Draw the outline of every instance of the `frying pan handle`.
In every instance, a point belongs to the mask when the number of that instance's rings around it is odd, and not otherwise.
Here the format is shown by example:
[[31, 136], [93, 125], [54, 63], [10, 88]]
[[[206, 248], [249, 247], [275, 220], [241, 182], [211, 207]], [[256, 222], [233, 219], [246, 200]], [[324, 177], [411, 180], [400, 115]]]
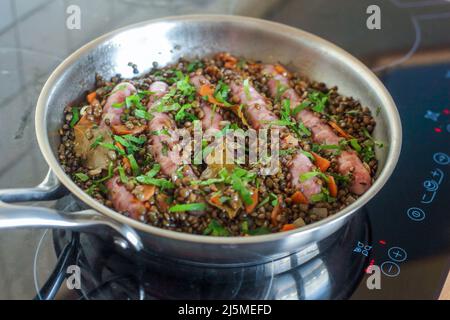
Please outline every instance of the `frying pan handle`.
[[93, 210], [87, 210], [67, 213], [44, 207], [39, 207], [16, 205], [8, 204], [8, 203], [32, 201], [45, 201], [58, 199], [67, 193], [67, 192], [50, 169], [42, 183], [35, 187], [31, 188], [4, 189], [0, 191], [0, 230], [18, 228], [59, 228], [70, 229], [76, 231], [89, 231], [100, 226], [105, 226], [114, 229], [132, 245], [137, 251], [141, 250], [143, 246], [139, 236], [132, 228], [124, 224], [121, 224]]
[[19, 228], [60, 228], [86, 232], [101, 226], [105, 226], [114, 229], [132, 245], [137, 251], [141, 250], [143, 246], [139, 235], [130, 227], [124, 224], [119, 223], [92, 210], [86, 210], [75, 212], [66, 213], [57, 211], [53, 209], [44, 207], [34, 207], [8, 204], [0, 201], [0, 230]]
[[45, 178], [38, 186], [29, 188], [23, 188], [1, 189], [0, 192], [0, 201], [13, 203], [16, 202], [39, 201], [46, 201], [59, 199], [63, 196], [69, 192], [65, 188], [59, 181], [51, 170], [49, 170]]

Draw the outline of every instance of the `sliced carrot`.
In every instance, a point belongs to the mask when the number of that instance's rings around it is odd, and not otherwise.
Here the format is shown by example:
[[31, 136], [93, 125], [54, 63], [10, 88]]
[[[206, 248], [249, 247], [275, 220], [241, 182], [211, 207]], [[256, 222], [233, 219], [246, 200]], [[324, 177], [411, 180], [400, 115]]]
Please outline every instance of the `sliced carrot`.
[[339, 133], [339, 135], [347, 139], [351, 138], [353, 137], [344, 130], [336, 123], [332, 121], [329, 121], [329, 125], [335, 130]]
[[143, 201], [147, 201], [154, 195], [156, 187], [153, 185], [142, 185], [143, 189]]
[[223, 108], [230, 110], [238, 116], [242, 121], [244, 125], [249, 126], [244, 115], [242, 111], [242, 108], [238, 105], [226, 106], [222, 103], [218, 101], [214, 98], [214, 93], [215, 89], [213, 85], [203, 84], [198, 91], [198, 94], [203, 97], [207, 96], [209, 102]]
[[131, 165], [129, 159], [127, 157], [123, 157], [122, 160], [124, 169], [127, 170], [131, 170]]
[[161, 210], [163, 212], [168, 212], [170, 206], [168, 202], [169, 198], [169, 196], [165, 194], [161, 193], [159, 193], [156, 197], [156, 204], [160, 211]]
[[122, 150], [123, 151], [125, 151], [125, 148], [122, 146], [123, 145], [118, 142], [115, 142], [115, 146]]
[[283, 67], [283, 66], [279, 64], [275, 64], [274, 67], [276, 72], [280, 73], [278, 74], [282, 74], [288, 71]]
[[132, 134], [133, 135], [142, 133], [146, 128], [146, 126], [142, 125], [138, 126], [134, 126], [134, 128], [133, 129], [129, 129], [124, 125], [115, 125], [111, 126], [114, 133], [118, 135]]
[[314, 152], [311, 152], [315, 160], [315, 165], [319, 168], [321, 172], [325, 172], [330, 166], [330, 161], [325, 158], [321, 157], [321, 156]]
[[257, 189], [253, 189], [251, 195], [252, 203], [248, 205], [246, 203], [245, 206], [245, 210], [247, 214], [252, 213], [256, 207], [258, 203], [259, 196], [258, 191]]
[[296, 191], [291, 197], [292, 202], [294, 202], [296, 204], [308, 204], [309, 202], [305, 195], [300, 191]]
[[89, 104], [93, 104], [91, 103], [96, 99], [96, 95], [97, 96], [95, 91], [94, 91], [90, 93], [89, 93], [86, 98]]
[[278, 202], [276, 206], [273, 209], [271, 213], [271, 222], [273, 226], [276, 226], [278, 224], [277, 217], [280, 215], [281, 211], [281, 205], [282, 199], [281, 195], [279, 196], [278, 197]]
[[199, 92], [199, 93], [202, 97], [206, 96], [207, 97], [209, 102], [214, 104], [221, 105], [222, 105], [221, 103], [214, 98], [214, 93], [215, 89], [213, 85], [204, 84], [200, 87]]
[[210, 198], [210, 202], [216, 205], [220, 205], [222, 204], [220, 200], [220, 194], [216, 195], [215, 195]]
[[334, 177], [330, 175], [328, 175], [328, 183], [327, 181], [329, 191], [331, 196], [334, 197], [336, 197], [338, 192], [338, 188], [336, 183]]
[[294, 224], [284, 224], [281, 229], [281, 231], [289, 231], [297, 228], [296, 227]]
[[235, 68], [238, 61], [238, 59], [228, 53], [219, 53], [217, 56], [218, 59], [223, 61], [224, 63], [225, 68], [227, 68], [231, 69]]

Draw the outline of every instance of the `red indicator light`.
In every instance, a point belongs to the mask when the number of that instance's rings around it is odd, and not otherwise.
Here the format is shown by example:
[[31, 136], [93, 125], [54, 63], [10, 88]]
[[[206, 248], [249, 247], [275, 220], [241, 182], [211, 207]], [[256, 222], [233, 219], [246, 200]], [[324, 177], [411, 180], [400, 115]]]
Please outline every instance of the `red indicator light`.
[[442, 112], [443, 114], [448, 115], [450, 114], [450, 110], [448, 109], [444, 109]]
[[382, 240], [380, 240], [379, 243], [383, 245], [387, 244], [386, 243], [386, 241]]
[[369, 273], [369, 268], [374, 265], [375, 261], [376, 260], [372, 259], [369, 264], [367, 268], [365, 269], [365, 273]]
[[442, 129], [441, 128], [435, 127], [434, 130], [435, 132], [440, 133], [442, 132]]

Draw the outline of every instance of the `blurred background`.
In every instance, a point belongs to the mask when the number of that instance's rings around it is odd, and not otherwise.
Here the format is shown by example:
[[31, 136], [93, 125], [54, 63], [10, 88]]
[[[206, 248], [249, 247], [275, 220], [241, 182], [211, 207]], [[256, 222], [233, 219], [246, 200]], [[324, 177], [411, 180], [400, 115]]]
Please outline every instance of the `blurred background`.
[[[40, 182], [48, 169], [39, 151], [34, 135], [34, 108], [39, 93], [50, 72], [66, 57], [85, 43], [111, 30], [140, 21], [174, 15], [208, 13], [250, 16], [281, 22], [316, 34], [342, 47], [360, 59], [379, 74], [393, 68], [450, 61], [450, 0], [336, 0], [332, 1], [280, 0], [69, 0], [0, 0], [0, 188], [32, 186]], [[21, 230], [0, 233], [0, 299], [13, 298], [31, 298], [35, 295], [32, 270], [33, 259], [42, 231]], [[81, 25], [79, 30], [70, 30], [66, 27], [67, 9], [70, 5], [79, 6], [81, 14]], [[369, 30], [365, 24], [369, 16], [366, 11], [370, 5], [378, 5], [381, 11], [381, 29]], [[50, 245], [47, 252], [40, 253], [50, 262], [55, 259]], [[17, 266], [31, 266], [18, 273]], [[445, 77], [450, 78], [450, 70]]]

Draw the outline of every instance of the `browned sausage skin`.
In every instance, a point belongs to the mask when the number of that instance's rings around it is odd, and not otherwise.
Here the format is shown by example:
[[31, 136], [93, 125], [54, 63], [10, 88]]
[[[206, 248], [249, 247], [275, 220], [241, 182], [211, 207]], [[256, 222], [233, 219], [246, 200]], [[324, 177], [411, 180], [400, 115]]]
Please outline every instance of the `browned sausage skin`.
[[[116, 209], [120, 212], [127, 212], [131, 218], [138, 220], [142, 214], [146, 211], [144, 204], [135, 197], [131, 192], [127, 190], [125, 186], [121, 184], [118, 176], [114, 176], [105, 183], [110, 201], [111, 201]], [[120, 116], [123, 112], [124, 108], [114, 107], [114, 105], [123, 103], [127, 97], [136, 93], [136, 88], [131, 84], [126, 82], [122, 82], [115, 87], [112, 92], [113, 92], [108, 98], [103, 109], [103, 114], [101, 122], [101, 126], [107, 127], [106, 122], [108, 120], [110, 125], [120, 124]]]
[[[231, 83], [231, 90], [236, 100], [245, 105], [246, 114], [249, 118], [249, 122], [256, 131], [268, 125], [268, 123], [279, 120], [279, 118], [271, 111], [267, 108], [267, 104], [264, 98], [253, 86], [249, 84], [247, 90], [243, 84], [239, 85], [235, 83]], [[314, 177], [303, 182], [299, 180], [300, 175], [313, 170], [314, 166], [308, 157], [299, 152], [294, 156], [290, 165], [291, 181], [292, 186], [301, 191], [309, 200], [312, 195], [321, 193], [321, 183], [318, 178]], [[301, 151], [298, 141], [295, 141], [296, 147]]]
[[[350, 187], [350, 191], [361, 196], [371, 186], [372, 180], [369, 172], [365, 167], [362, 162], [354, 151], [343, 151], [338, 157], [338, 170], [342, 175], [352, 174], [352, 179]], [[322, 122], [322, 120], [310, 110], [304, 109], [297, 114], [298, 120], [302, 121], [307, 128], [311, 130], [314, 141], [320, 144], [329, 144], [338, 145], [342, 138], [338, 137], [331, 127], [327, 124]], [[280, 85], [286, 88], [282, 94], [282, 98], [289, 99], [291, 108], [294, 108], [302, 102], [301, 98], [294, 89], [290, 87], [289, 80], [285, 74], [280, 74], [273, 65], [265, 65], [262, 72], [272, 77], [268, 82], [269, 89], [271, 96], [276, 96]]]
[[121, 104], [122, 104], [128, 96], [135, 94], [137, 90], [133, 85], [127, 82], [123, 82], [115, 86], [113, 90], [111, 95], [107, 99], [104, 107], [103, 108], [103, 114], [101, 122], [101, 126], [105, 125], [108, 120], [110, 125], [116, 125], [121, 123], [120, 117], [123, 112], [124, 108], [118, 107], [114, 107]]

